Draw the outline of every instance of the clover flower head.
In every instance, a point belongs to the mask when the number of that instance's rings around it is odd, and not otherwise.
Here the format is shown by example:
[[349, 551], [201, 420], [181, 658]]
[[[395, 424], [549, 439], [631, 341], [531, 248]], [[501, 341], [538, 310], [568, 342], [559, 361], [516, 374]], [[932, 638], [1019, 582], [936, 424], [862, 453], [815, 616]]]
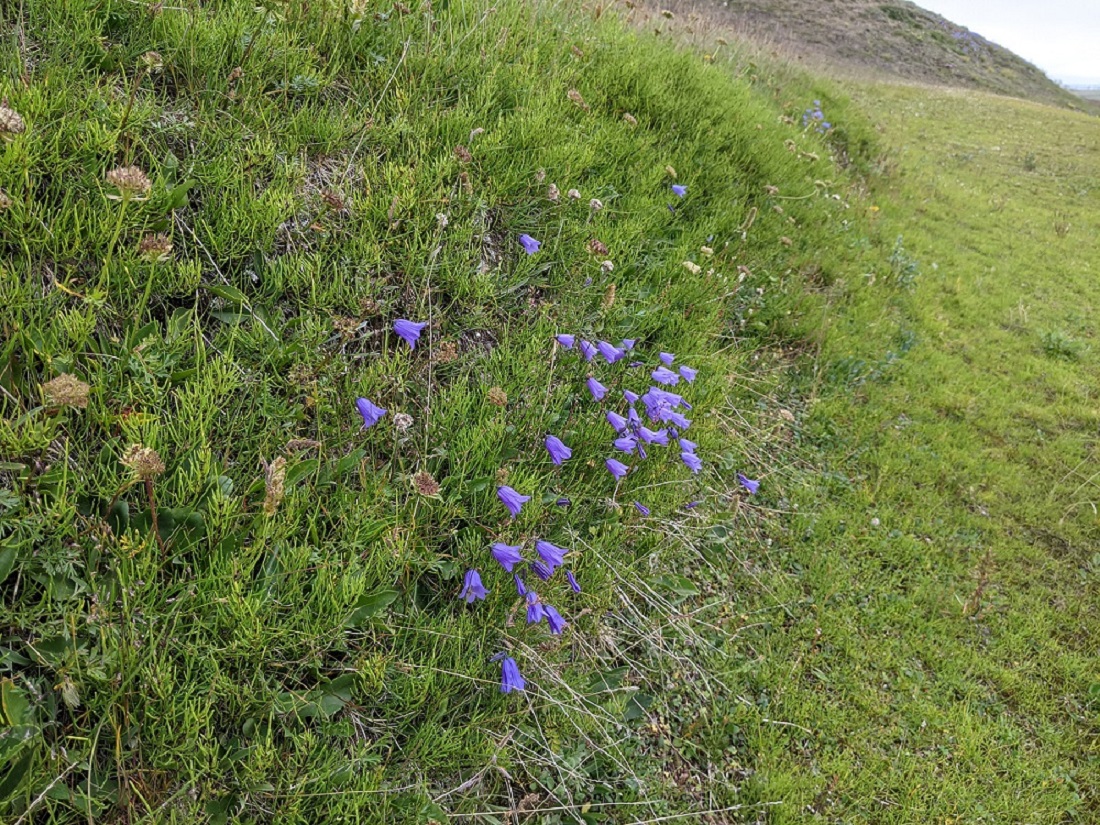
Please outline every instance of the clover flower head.
[[143, 481], [150, 481], [163, 474], [166, 468], [165, 463], [155, 449], [138, 444], [132, 444], [121, 458], [121, 463], [131, 469], [137, 477]]
[[603, 209], [603, 203], [598, 199], [594, 198], [590, 200], [589, 206], [592, 211], [599, 211]]
[[468, 569], [464, 578], [464, 586], [459, 596], [469, 604], [479, 599], [484, 600], [489, 592], [483, 587], [479, 572], [475, 569]]
[[116, 188], [120, 194], [107, 196], [112, 199], [137, 200], [145, 199], [152, 187], [151, 182], [143, 170], [136, 166], [114, 168], [106, 174], [106, 181]]
[[529, 235], [525, 234], [520, 234], [518, 240], [527, 255], [532, 255], [539, 251], [541, 244], [542, 243]]
[[531, 497], [522, 495], [509, 486], [502, 485], [497, 488], [497, 495], [500, 500], [506, 507], [514, 518], [520, 514], [523, 504], [530, 500]]
[[387, 412], [387, 410], [378, 406], [368, 399], [364, 397], [359, 397], [356, 401], [356, 406], [364, 421], [363, 430], [371, 427], [378, 423]]
[[555, 184], [551, 183], [548, 188], [547, 197], [551, 202], [557, 202], [560, 198], [560, 192], [558, 188]]
[[502, 661], [502, 670], [501, 693], [509, 693], [513, 691], [523, 691], [525, 688], [525, 681], [520, 672], [516, 661], [510, 657], [504, 657]]
[[548, 434], [545, 439], [545, 446], [551, 458], [552, 462], [556, 465], [561, 465], [563, 461], [568, 460], [572, 455], [572, 450], [557, 437]]
[[580, 192], [576, 188], [572, 188], [568, 190], [567, 195], [571, 200], [579, 200], [582, 196]]
[[737, 477], [739, 483], [741, 483], [750, 494], [756, 494], [758, 490], [760, 483], [758, 480], [753, 480], [738, 472]]
[[86, 409], [89, 403], [90, 385], [67, 373], [63, 373], [57, 377], [43, 384], [42, 388], [48, 401], [53, 404], [75, 408]]
[[523, 561], [521, 553], [521, 549], [522, 545], [516, 546], [512, 546], [498, 541], [491, 546], [491, 553], [494, 559], [508, 572], [512, 572], [515, 565]]
[[616, 459], [612, 458], [609, 458], [605, 460], [605, 465], [609, 472], [617, 479], [622, 479], [629, 471], [629, 467]]

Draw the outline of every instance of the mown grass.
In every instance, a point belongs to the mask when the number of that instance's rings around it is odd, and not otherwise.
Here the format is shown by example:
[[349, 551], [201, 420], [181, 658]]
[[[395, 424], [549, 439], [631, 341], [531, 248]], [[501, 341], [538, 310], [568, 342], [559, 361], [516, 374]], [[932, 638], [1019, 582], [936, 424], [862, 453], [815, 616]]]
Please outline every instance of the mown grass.
[[[803, 269], [847, 229], [822, 139], [783, 122], [761, 95], [699, 59], [566, 8], [471, 4], [442, 6], [182, 4], [171, 6], [33, 1], [5, 8], [0, 95], [27, 125], [0, 145], [0, 267], [1, 538], [5, 818], [16, 822], [425, 821], [451, 814], [498, 822], [520, 808], [547, 821], [633, 820], [741, 806], [735, 761], [678, 760], [649, 709], [669, 685], [691, 678], [720, 693], [706, 649], [722, 647], [729, 604], [713, 597], [697, 549], [712, 515], [740, 505], [731, 474], [757, 471], [728, 412], [753, 403], [740, 381], [761, 342], [801, 341], [814, 300], [803, 291]], [[582, 383], [590, 369], [615, 390], [648, 382], [628, 367], [590, 367], [552, 344], [554, 332], [637, 341], [636, 357], [651, 368], [665, 349], [701, 371], [688, 394], [705, 471], [693, 478], [674, 453], [659, 452], [617, 487], [602, 465], [611, 436]], [[543, 593], [572, 623], [562, 641], [525, 624], [511, 581], [488, 557], [489, 543], [540, 537], [569, 546], [582, 594], [555, 580]], [[148, 199], [118, 197], [107, 173], [134, 164], [153, 181]], [[508, 650], [519, 662], [529, 689], [502, 697], [493, 655]], [[467, 567], [481, 568], [491, 596], [470, 608], [456, 598]], [[492, 493], [504, 481], [534, 498], [514, 524]], [[576, 457], [556, 471], [540, 445], [547, 430], [564, 437]], [[364, 395], [391, 411], [383, 423], [363, 432], [354, 399]], [[390, 330], [401, 316], [430, 322], [413, 351]], [[83, 400], [43, 386], [66, 374], [89, 385]], [[156, 451], [165, 468], [135, 466], [133, 444]], [[539, 254], [525, 257], [516, 239], [524, 231], [544, 242]], [[777, 202], [767, 186], [799, 197]]]

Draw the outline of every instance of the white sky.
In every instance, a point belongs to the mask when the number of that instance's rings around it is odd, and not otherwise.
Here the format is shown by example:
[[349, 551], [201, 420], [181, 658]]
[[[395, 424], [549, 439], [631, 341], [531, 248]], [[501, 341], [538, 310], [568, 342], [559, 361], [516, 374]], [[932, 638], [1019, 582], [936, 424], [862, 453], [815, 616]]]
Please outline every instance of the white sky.
[[937, 13], [1016, 53], [1043, 70], [1052, 78], [1069, 85], [1100, 85], [1100, 0], [914, 0], [918, 5]]

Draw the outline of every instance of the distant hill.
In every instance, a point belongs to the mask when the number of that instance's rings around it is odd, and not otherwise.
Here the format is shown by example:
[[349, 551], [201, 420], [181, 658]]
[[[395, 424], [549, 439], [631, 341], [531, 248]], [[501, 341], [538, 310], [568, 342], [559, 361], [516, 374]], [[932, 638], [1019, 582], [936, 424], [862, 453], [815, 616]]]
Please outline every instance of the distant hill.
[[729, 25], [751, 39], [774, 45], [796, 58], [864, 73], [899, 77], [913, 81], [981, 89], [1007, 95], [1078, 108], [1084, 105], [1081, 98], [1056, 84], [1039, 69], [1017, 55], [970, 30], [906, 0], [716, 0], [669, 0], [672, 10], [681, 13], [694, 12]]

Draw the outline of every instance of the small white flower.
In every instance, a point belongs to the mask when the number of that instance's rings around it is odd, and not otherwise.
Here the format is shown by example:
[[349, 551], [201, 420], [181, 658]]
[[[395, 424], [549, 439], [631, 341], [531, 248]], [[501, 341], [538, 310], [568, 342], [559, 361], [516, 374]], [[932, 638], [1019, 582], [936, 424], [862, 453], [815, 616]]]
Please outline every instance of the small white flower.
[[442, 213], [437, 213], [435, 217], [436, 217], [438, 228], [441, 230], [445, 229], [449, 224], [449, 219], [446, 214]]
[[594, 198], [590, 200], [589, 206], [592, 211], [600, 211], [603, 207], [603, 203], [598, 199]]
[[606, 260], [601, 263], [601, 270], [605, 273], [610, 273], [614, 270], [614, 266], [613, 262], [609, 260]]
[[567, 195], [571, 200], [578, 200], [582, 197], [580, 191], [574, 188], [568, 190]]

